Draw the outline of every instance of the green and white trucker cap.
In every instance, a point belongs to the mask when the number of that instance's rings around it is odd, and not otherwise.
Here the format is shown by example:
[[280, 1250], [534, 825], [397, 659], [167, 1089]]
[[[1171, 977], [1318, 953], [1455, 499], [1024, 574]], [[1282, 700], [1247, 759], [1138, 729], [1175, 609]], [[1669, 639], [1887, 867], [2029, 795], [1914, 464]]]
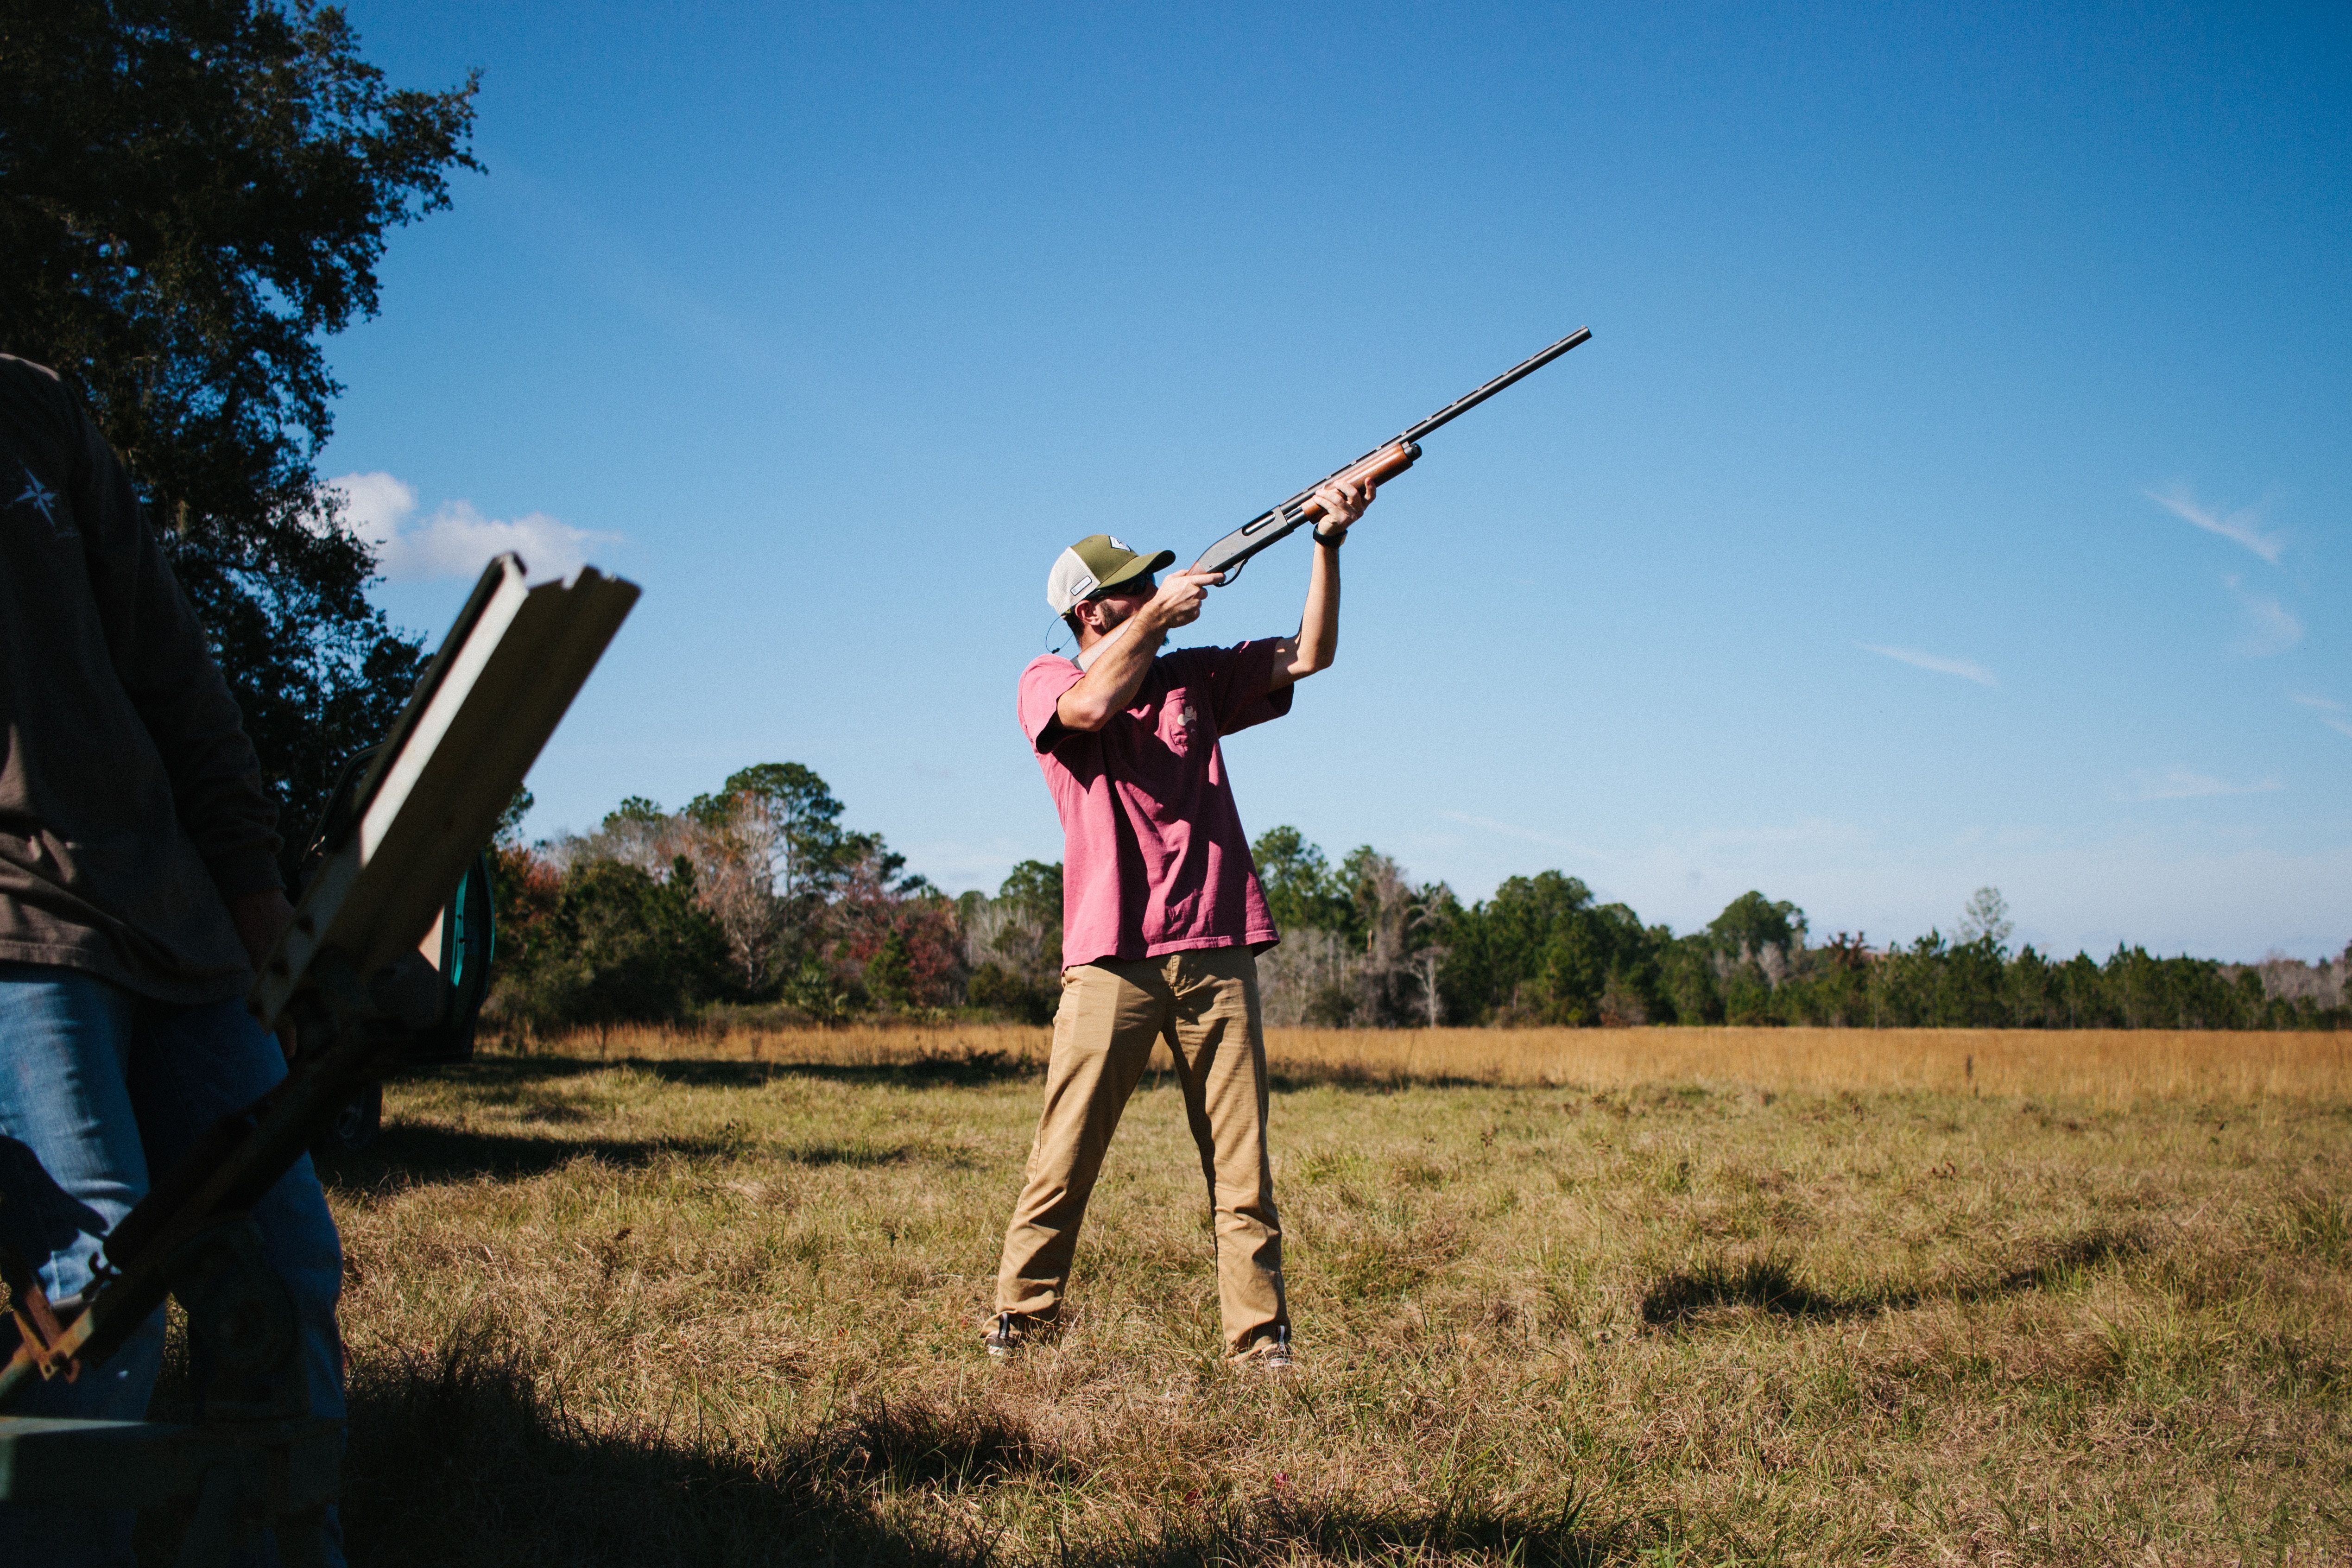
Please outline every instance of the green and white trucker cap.
[[1050, 605], [1057, 616], [1066, 616], [1077, 604], [1111, 586], [1162, 570], [1175, 560], [1172, 551], [1163, 550], [1147, 558], [1111, 535], [1097, 534], [1085, 537], [1060, 553], [1049, 574], [1045, 593]]

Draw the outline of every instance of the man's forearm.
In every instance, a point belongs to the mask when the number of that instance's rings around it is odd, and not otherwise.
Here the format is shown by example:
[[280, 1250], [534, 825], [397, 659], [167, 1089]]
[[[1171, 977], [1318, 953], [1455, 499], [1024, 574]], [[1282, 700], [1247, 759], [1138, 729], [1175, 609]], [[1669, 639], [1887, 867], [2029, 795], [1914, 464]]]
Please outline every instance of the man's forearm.
[[1340, 593], [1338, 547], [1318, 542], [1316, 546], [1307, 595], [1302, 616], [1297, 661], [1302, 675], [1328, 668], [1335, 659], [1338, 643]]
[[1339, 598], [1338, 550], [1335, 545], [1318, 543], [1310, 573], [1310, 583], [1298, 632], [1294, 637], [1285, 639], [1272, 672], [1269, 690], [1278, 690], [1330, 667], [1336, 658]]
[[1375, 498], [1371, 483], [1334, 479], [1318, 488], [1316, 496], [1324, 511], [1324, 521], [1318, 525], [1307, 600], [1297, 638], [1289, 639], [1288, 658], [1276, 661], [1271, 689], [1277, 689], [1330, 667], [1337, 656], [1339, 600], [1339, 552], [1348, 531]]
[[1113, 715], [1128, 707], [1134, 700], [1167, 636], [1167, 626], [1137, 616], [1111, 637], [1079, 681], [1064, 693], [1057, 705], [1056, 716], [1066, 728], [1087, 731], [1100, 731]]
[[226, 679], [186, 595], [177, 585], [157, 538], [142, 513], [130, 477], [95, 425], [77, 410], [83, 450], [75, 469], [72, 500], [85, 536], [90, 593], [116, 675], [166, 772], [179, 821], [226, 900], [278, 888], [279, 813]]

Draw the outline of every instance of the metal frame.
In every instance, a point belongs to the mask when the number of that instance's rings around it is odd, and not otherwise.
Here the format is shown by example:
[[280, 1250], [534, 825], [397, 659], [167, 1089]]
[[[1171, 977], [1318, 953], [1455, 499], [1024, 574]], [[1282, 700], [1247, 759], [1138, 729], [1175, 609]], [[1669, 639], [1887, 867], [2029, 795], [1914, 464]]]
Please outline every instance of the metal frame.
[[360, 1088], [397, 1060], [404, 1023], [404, 965], [429, 968], [416, 950], [640, 593], [635, 585], [584, 567], [565, 580], [528, 586], [521, 560], [508, 553], [488, 567], [358, 790], [349, 831], [306, 888], [293, 921], [255, 981], [247, 1007], [266, 1028], [293, 1010], [326, 1044], [261, 1100], [224, 1120], [108, 1234], [96, 1281], [80, 1302], [49, 1302], [21, 1259], [0, 1258], [19, 1344], [0, 1373], [0, 1411], [37, 1381], [77, 1377], [115, 1352], [171, 1295], [181, 1300], [212, 1371], [194, 1425], [0, 1416], [0, 1501], [135, 1508], [193, 1498], [198, 1508], [179, 1560], [187, 1568], [223, 1563], [265, 1524], [279, 1527], [281, 1554], [298, 1568], [324, 1562], [324, 1515], [337, 1494], [342, 1424], [311, 1415], [293, 1314], [282, 1283], [264, 1265], [248, 1208], [291, 1166]]

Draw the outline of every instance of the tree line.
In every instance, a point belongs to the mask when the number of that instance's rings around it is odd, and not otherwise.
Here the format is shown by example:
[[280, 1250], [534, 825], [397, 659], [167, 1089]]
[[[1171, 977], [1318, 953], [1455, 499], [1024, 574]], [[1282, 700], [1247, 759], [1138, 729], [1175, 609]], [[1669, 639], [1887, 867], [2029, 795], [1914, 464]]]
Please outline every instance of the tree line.
[[673, 813], [641, 796], [625, 798], [596, 831], [525, 846], [509, 827], [493, 851], [499, 952], [488, 1010], [493, 1020], [525, 1031], [632, 1021], [679, 1020], [733, 1008], [760, 1008], [828, 1024], [863, 1014], [935, 1011], [964, 1005], [969, 977], [956, 907], [876, 835], [845, 828], [842, 804], [812, 769], [791, 762], [747, 767]]
[[1937, 929], [1910, 942], [1874, 946], [1859, 931], [1814, 942], [1803, 910], [1753, 890], [1738, 895], [1706, 927], [1680, 936], [1620, 903], [1601, 904], [1582, 880], [1555, 869], [1506, 880], [1489, 899], [1465, 907], [1443, 883], [1415, 888], [1384, 855], [1361, 847], [1335, 868], [1290, 829], [1275, 829], [1255, 847], [1279, 921], [1307, 936], [1269, 954], [1269, 1014], [1285, 1022], [1392, 1026], [1440, 1021], [1486, 1026], [1797, 1025], [1857, 1027], [2345, 1028], [2351, 1026], [2352, 944], [2336, 959], [2315, 965], [2279, 956], [2245, 965], [2183, 955], [2166, 957], [2125, 943], [2102, 961], [2080, 951], [2069, 959], [2009, 944], [2013, 928], [1997, 889], [1979, 889], [1949, 935]]
[[[1291, 826], [1258, 837], [1253, 857], [1283, 941], [1260, 958], [1267, 1022], [1340, 1027], [1697, 1025], [2230, 1028], [2352, 1028], [2352, 952], [2316, 965], [2281, 957], [2245, 966], [2121, 945], [2105, 960], [2011, 947], [2012, 927], [1997, 889], [1979, 889], [1953, 930], [1878, 947], [1857, 931], [1814, 942], [1803, 910], [1749, 890], [1700, 930], [1677, 936], [1558, 869], [1507, 879], [1491, 897], [1465, 906], [1444, 882], [1417, 883], [1390, 857], [1367, 845], [1335, 861]], [[947, 897], [874, 834], [845, 827], [843, 805], [813, 769], [789, 762], [746, 768], [674, 812], [639, 796], [624, 800], [596, 831], [525, 846], [510, 829], [495, 849], [500, 935], [490, 1017], [522, 1032], [637, 1021], [844, 1022], [852, 1018], [986, 1016], [1044, 1024], [1059, 996], [1062, 867], [1024, 860], [996, 890]]]

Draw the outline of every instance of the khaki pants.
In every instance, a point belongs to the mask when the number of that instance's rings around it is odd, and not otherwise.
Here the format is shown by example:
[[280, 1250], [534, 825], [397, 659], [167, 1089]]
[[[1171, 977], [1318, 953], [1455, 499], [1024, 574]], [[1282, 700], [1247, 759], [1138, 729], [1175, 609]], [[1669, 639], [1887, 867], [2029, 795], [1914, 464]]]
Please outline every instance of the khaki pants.
[[1134, 961], [1103, 960], [1065, 970], [1042, 1112], [1003, 1249], [997, 1288], [997, 1310], [1049, 1321], [1062, 1305], [1081, 1219], [1116, 1126], [1160, 1039], [1170, 1043], [1211, 1195], [1223, 1328], [1229, 1348], [1239, 1352], [1287, 1321], [1280, 1264], [1280, 1236], [1265, 1137], [1267, 1083], [1255, 957], [1246, 948], [1231, 946]]

